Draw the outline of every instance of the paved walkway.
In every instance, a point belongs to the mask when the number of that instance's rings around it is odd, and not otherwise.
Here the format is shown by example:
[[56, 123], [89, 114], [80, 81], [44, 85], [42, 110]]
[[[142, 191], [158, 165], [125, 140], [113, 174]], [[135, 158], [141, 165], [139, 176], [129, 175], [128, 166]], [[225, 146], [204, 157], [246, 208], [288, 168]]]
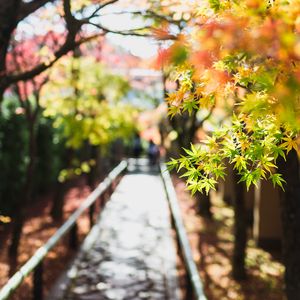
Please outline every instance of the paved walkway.
[[175, 263], [176, 258], [173, 241], [171, 237], [169, 211], [162, 181], [157, 170], [153, 168], [149, 168], [146, 160], [139, 160], [138, 163], [132, 160], [129, 169], [129, 173], [124, 176], [101, 215], [99, 222], [95, 225], [85, 241], [81, 251], [67, 275], [73, 279], [65, 288], [64, 295], [58, 299], [71, 300], [136, 300], [140, 299], [163, 300], [178, 300], [177, 274]]

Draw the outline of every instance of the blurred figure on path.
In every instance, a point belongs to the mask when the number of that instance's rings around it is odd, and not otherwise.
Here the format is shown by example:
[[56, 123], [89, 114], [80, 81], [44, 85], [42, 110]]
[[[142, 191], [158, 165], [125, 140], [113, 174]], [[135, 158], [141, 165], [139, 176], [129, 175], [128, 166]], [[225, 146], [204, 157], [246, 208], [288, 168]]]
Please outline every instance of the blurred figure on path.
[[134, 139], [133, 142], [133, 154], [134, 158], [139, 158], [143, 150], [142, 146], [141, 139], [138, 133], [135, 133]]
[[159, 149], [157, 145], [152, 141], [154, 140], [150, 140], [148, 149], [148, 153], [149, 163], [150, 165], [154, 165], [157, 164], [159, 157]]

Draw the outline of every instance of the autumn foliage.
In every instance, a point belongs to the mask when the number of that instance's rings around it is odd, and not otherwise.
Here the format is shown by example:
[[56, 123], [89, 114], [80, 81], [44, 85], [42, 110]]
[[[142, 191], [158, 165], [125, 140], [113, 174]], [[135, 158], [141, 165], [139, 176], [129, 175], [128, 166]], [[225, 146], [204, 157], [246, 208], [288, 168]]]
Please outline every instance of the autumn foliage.
[[[223, 159], [228, 158], [238, 171], [248, 187], [259, 180], [268, 178], [282, 187], [283, 178], [276, 171], [276, 161], [279, 155], [283, 157], [292, 149], [298, 150], [298, 133], [300, 126], [298, 99], [300, 83], [299, 22], [300, 5], [298, 1], [242, 1], [238, 3], [234, 1], [209, 1], [210, 6], [200, 5], [186, 32], [180, 33], [177, 40], [170, 48], [168, 59], [176, 65], [175, 79], [180, 83], [179, 89], [168, 96], [169, 112], [171, 117], [186, 110], [190, 112], [195, 109], [212, 109], [216, 107], [224, 109], [231, 120], [228, 124], [224, 123], [203, 143], [187, 151], [187, 157], [179, 160], [179, 168], [187, 168], [188, 183], [193, 191], [213, 188], [218, 179], [225, 176]], [[175, 159], [169, 164], [176, 165]]]
[[283, 256], [285, 267], [285, 277], [286, 291], [288, 299], [298, 299], [300, 292], [298, 273], [300, 262], [298, 253], [300, 248], [299, 229], [299, 143], [300, 117], [299, 113], [300, 67], [300, 34], [299, 30], [300, 16], [300, 2], [296, 0], [280, 1], [258, 1], [254, 0], [234, 1], [209, 0], [194, 4], [191, 10], [192, 17], [178, 35], [177, 39], [168, 49], [166, 61], [173, 66], [172, 78], [178, 83], [178, 89], [168, 94], [167, 101], [171, 118], [186, 111], [191, 114], [200, 110], [208, 110], [212, 112], [213, 127], [205, 139], [185, 150], [186, 154], [169, 162], [169, 166], [183, 172], [188, 188], [194, 193], [199, 191], [208, 193], [210, 189], [214, 189], [219, 181], [226, 178], [227, 162], [233, 165], [235, 171], [234, 180], [239, 183], [235, 188], [236, 198], [234, 202], [235, 212], [235, 250], [233, 256], [233, 274], [238, 279], [245, 278], [245, 270], [243, 266], [246, 255], [247, 225], [245, 219], [245, 205], [243, 181], [248, 190], [251, 185], [257, 186], [261, 180], [271, 180], [275, 186], [280, 186], [281, 211], [284, 234], [282, 241]]

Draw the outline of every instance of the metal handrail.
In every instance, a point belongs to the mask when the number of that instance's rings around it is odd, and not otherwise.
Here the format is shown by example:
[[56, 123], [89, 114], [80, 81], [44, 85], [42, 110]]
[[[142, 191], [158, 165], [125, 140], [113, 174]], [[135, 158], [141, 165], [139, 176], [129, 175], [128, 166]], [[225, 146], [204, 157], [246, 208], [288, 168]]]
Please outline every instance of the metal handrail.
[[188, 278], [190, 282], [193, 292], [193, 294], [197, 300], [207, 300], [203, 290], [203, 286], [195, 263], [193, 258], [191, 249], [190, 245], [184, 225], [182, 219], [180, 209], [178, 203], [177, 197], [170, 175], [164, 163], [161, 163], [160, 166], [161, 176], [162, 176], [169, 204], [174, 225], [177, 235], [177, 237], [184, 261], [187, 272]]
[[42, 261], [49, 252], [58, 242], [62, 237], [74, 227], [78, 219], [87, 208], [91, 207], [95, 202], [109, 187], [118, 176], [126, 169], [128, 164], [127, 161], [122, 161], [118, 166], [111, 171], [104, 181], [100, 183], [97, 187], [86, 199], [80, 206], [56, 232], [44, 245], [40, 247], [30, 259], [10, 278], [6, 284], [0, 291], [0, 300], [4, 300], [8, 298], [19, 286], [28, 275], [36, 268], [37, 268]]

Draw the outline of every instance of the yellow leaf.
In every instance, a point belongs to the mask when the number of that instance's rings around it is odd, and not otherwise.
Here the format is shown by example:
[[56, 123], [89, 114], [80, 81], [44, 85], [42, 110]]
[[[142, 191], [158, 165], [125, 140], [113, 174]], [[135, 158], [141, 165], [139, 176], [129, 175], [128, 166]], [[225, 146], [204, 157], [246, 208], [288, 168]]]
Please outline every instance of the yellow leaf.
[[290, 137], [287, 137], [282, 139], [286, 141], [280, 145], [282, 147], [286, 149], [287, 153], [288, 153], [293, 149], [299, 153], [299, 148], [296, 140], [295, 140]]
[[7, 216], [0, 215], [0, 222], [5, 223], [10, 223], [11, 222], [11, 218]]

